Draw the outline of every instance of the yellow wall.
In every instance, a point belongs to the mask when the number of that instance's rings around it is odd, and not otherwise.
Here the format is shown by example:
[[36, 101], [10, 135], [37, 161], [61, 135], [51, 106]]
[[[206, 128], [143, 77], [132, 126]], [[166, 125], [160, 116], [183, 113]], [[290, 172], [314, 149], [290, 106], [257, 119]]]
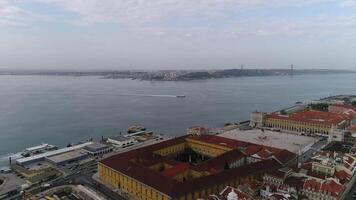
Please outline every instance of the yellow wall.
[[[168, 200], [173, 198], [160, 192], [159, 191], [144, 184], [121, 173], [114, 170], [100, 163], [98, 166], [98, 171], [100, 179], [106, 184], [107, 184], [114, 188], [117, 188], [124, 192], [129, 194], [136, 199], [145, 200]], [[237, 187], [240, 181], [240, 178], [236, 177], [235, 180], [230, 180], [224, 183], [216, 183], [216, 185], [205, 188], [200, 190], [194, 191], [194, 188], [192, 188], [192, 191], [175, 199], [184, 200], [193, 200], [199, 198], [204, 198], [211, 194], [215, 194], [219, 192], [227, 186], [232, 186]], [[251, 180], [254, 177], [245, 177], [245, 179]]]
[[163, 148], [154, 152], [154, 153], [158, 154], [162, 156], [166, 156], [171, 154], [175, 154], [181, 152], [183, 152], [186, 147], [186, 143], [182, 143], [178, 144], [166, 147], [167, 148]]
[[178, 181], [183, 182], [184, 178], [186, 180], [190, 180], [194, 179], [199, 178], [205, 175], [206, 174], [203, 174], [197, 171], [193, 170], [187, 170], [175, 176], [174, 179], [176, 179]]
[[[162, 193], [157, 190], [146, 185], [136, 180], [110, 168], [106, 166], [99, 162], [98, 171], [100, 179], [106, 184], [110, 185], [112, 187], [117, 188], [124, 192], [129, 194], [137, 199], [144, 200], [168, 200], [172, 198], [167, 195]], [[233, 149], [223, 146], [216, 145], [195, 140], [190, 138], [187, 138], [185, 143], [183, 143], [166, 147], [154, 152], [160, 155], [165, 156], [172, 154], [178, 153], [182, 151], [188, 147], [201, 154], [211, 157], [215, 157]], [[225, 180], [229, 182], [221, 183], [214, 183], [217, 184], [200, 190], [195, 191], [194, 188], [191, 188], [192, 191], [184, 195], [174, 199], [185, 200], [193, 200], [199, 198], [204, 198], [211, 194], [215, 194], [219, 192], [227, 186], [237, 186], [240, 180], [240, 177], [231, 177], [231, 180]], [[175, 178], [180, 181], [182, 181], [184, 176], [188, 180], [191, 178], [196, 178], [207, 174], [191, 170], [187, 170], [187, 171], [177, 175]], [[158, 165], [153, 167], [155, 169], [159, 169], [161, 166]]]
[[109, 185], [114, 188], [117, 188], [126, 193], [127, 193], [135, 198], [145, 200], [166, 200], [170, 199], [170, 197], [134, 179], [114, 170], [100, 163], [98, 166], [98, 171], [100, 179], [105, 183]]
[[331, 126], [314, 123], [302, 122], [286, 120], [270, 118], [267, 118], [265, 122], [265, 126], [270, 127], [278, 128], [283, 130], [287, 130], [299, 132], [306, 132], [311, 131], [312, 133], [329, 134], [331, 130]]
[[335, 169], [336, 168], [332, 167], [321, 164], [315, 162], [313, 163], [312, 164], [312, 171], [319, 173], [326, 174], [332, 176], [334, 175]]
[[205, 155], [211, 157], [216, 157], [228, 151], [233, 150], [230, 148], [226, 147], [212, 144], [199, 141], [189, 138], [187, 138], [188, 146], [193, 150], [203, 155]]

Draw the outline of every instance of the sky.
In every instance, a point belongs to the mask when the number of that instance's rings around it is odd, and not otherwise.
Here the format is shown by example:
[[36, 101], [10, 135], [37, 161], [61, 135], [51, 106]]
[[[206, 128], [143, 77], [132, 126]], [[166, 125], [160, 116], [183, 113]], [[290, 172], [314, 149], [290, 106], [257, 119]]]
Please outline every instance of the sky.
[[55, 70], [112, 69], [208, 69], [239, 68], [242, 63], [245, 68], [288, 68], [292, 64], [299, 69], [356, 69], [356, 0], [0, 0], [0, 69], [51, 69]]

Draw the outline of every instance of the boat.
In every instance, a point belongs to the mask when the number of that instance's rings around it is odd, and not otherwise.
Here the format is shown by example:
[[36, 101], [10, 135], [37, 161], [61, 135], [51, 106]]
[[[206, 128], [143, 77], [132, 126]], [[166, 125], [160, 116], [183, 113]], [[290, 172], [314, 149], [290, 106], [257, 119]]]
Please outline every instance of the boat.
[[185, 98], [187, 96], [183, 95], [176, 95], [177, 98]]
[[24, 157], [27, 157], [38, 154], [47, 152], [55, 150], [57, 150], [57, 147], [53, 145], [47, 144], [43, 144], [36, 146], [27, 148], [20, 154]]
[[147, 129], [145, 127], [138, 125], [132, 125], [134, 126], [130, 126], [128, 129], [127, 133], [131, 134], [132, 133], [141, 132], [139, 131], [144, 131]]

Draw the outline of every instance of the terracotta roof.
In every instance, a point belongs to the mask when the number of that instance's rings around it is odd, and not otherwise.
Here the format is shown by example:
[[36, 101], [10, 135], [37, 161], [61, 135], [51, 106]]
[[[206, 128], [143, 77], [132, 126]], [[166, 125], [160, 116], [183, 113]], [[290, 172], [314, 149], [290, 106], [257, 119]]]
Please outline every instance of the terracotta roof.
[[318, 181], [315, 179], [309, 179], [305, 181], [304, 184], [303, 189], [306, 189], [311, 190], [315, 192], [319, 192], [321, 187], [321, 185], [320, 181]]
[[264, 159], [270, 158], [273, 154], [272, 152], [265, 148], [262, 149], [255, 154], [253, 155], [257, 155], [259, 158]]
[[352, 132], [356, 132], [356, 125], [354, 125], [349, 128], [347, 129]]
[[187, 163], [182, 163], [178, 164], [162, 172], [161, 174], [167, 177], [173, 177], [187, 170], [188, 170], [190, 165]]
[[345, 156], [344, 154], [344, 162], [345, 160], [348, 164], [352, 165], [350, 164], [354, 164], [353, 163], [355, 160], [356, 159], [351, 156], [346, 154]]
[[351, 175], [347, 173], [347, 172], [343, 170], [338, 170], [340, 171], [336, 171], [334, 174], [334, 176], [340, 180], [341, 182], [345, 182], [351, 179]]
[[250, 145], [248, 146], [247, 147], [247, 148], [243, 150], [243, 153], [248, 156], [252, 155], [256, 153], [262, 149], [263, 148], [259, 145]]
[[284, 184], [288, 185], [289, 187], [293, 187], [297, 189], [298, 190], [302, 189], [306, 178], [302, 177], [287, 177], [284, 182]]
[[329, 125], [336, 125], [347, 119], [346, 116], [341, 114], [328, 112], [314, 111], [303, 111], [301, 112], [297, 112], [290, 115], [281, 115], [277, 113], [272, 113], [268, 115], [267, 114], [267, 118], [278, 119], [294, 121], [311, 123]]
[[285, 164], [292, 160], [293, 159], [297, 158], [296, 157], [296, 154], [293, 153], [287, 150], [283, 150], [273, 156], [275, 157], [275, 158], [282, 163]]
[[245, 180], [240, 183], [245, 186], [254, 191], [256, 191], [262, 184], [262, 183], [258, 181], [253, 179], [254, 180]]
[[324, 179], [328, 177], [324, 174], [317, 173], [311, 170], [310, 169], [307, 173], [308, 176], [314, 177], [320, 179]]
[[333, 104], [329, 106], [332, 107], [338, 107], [346, 109], [353, 110], [355, 113], [356, 111], [356, 106], [341, 104]]
[[287, 172], [285, 172], [278, 170], [274, 170], [265, 174], [271, 176], [272, 176], [276, 178], [282, 179], [286, 178], [287, 174]]
[[[183, 136], [174, 139], [127, 152], [115, 155], [101, 161], [99, 162], [111, 168], [135, 179], [172, 197], [177, 197], [188, 192], [193, 190], [202, 189], [216, 185], [216, 183], [223, 183], [234, 180], [238, 177], [244, 177], [256, 174], [261, 174], [280, 167], [282, 166], [274, 159], [270, 159], [250, 164], [244, 165], [240, 167], [228, 170], [223, 170], [217, 173], [183, 182], [179, 182], [169, 176], [171, 176], [186, 168], [186, 165], [180, 165], [180, 167], [161, 173], [156, 173], [150, 169], [148, 167], [144, 162], [152, 160], [154, 161], [151, 163], [169, 162], [169, 159], [153, 153], [155, 151], [171, 145], [185, 143], [187, 138], [192, 138], [198, 140], [203, 137], [200, 141], [219, 143], [224, 142], [235, 147], [238, 147], [242, 144], [248, 144], [240, 141], [235, 141], [231, 139], [223, 138], [216, 136]], [[216, 162], [218, 160], [221, 167], [221, 161], [226, 159], [230, 160], [238, 159], [239, 156], [245, 156], [239, 150], [234, 150], [216, 158]], [[212, 162], [211, 165], [214, 166], [214, 158], [213, 161], [207, 161], [207, 163]], [[171, 164], [180, 164], [176, 161], [172, 161]], [[194, 168], [196, 166], [188, 166]], [[203, 161], [202, 166], [205, 165]]]
[[339, 195], [341, 195], [343, 191], [344, 187], [340, 184], [334, 181], [334, 180], [330, 180], [322, 184], [321, 189], [321, 191], [323, 191], [328, 194], [334, 197], [339, 197]]
[[307, 162], [302, 165], [302, 169], [311, 170], [312, 168], [312, 162]]

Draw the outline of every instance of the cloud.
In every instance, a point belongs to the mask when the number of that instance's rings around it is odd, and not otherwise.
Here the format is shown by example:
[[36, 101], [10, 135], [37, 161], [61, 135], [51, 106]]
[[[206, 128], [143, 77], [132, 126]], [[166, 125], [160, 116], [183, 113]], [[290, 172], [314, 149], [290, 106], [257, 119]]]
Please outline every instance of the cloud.
[[[307, 4], [320, 3], [322, 0], [237, 0], [104, 0], [36, 0], [38, 1], [61, 6], [67, 10], [78, 14], [84, 22], [89, 23], [109, 22], [130, 24], [133, 23], [143, 23], [159, 21], [173, 16], [179, 18], [190, 17], [188, 18], [197, 17], [205, 18], [208, 17], [224, 17], [225, 11], [235, 11], [262, 6], [298, 6]], [[331, 0], [323, 0], [323, 2], [329, 1]]]
[[43, 20], [46, 18], [45, 17], [34, 13], [28, 10], [26, 10], [17, 5], [18, 1], [0, 0], [0, 26], [8, 26], [23, 27], [27, 27], [29, 23], [38, 20]]
[[341, 5], [341, 6], [346, 7], [352, 6], [356, 6], [356, 0], [346, 0], [342, 2]]

